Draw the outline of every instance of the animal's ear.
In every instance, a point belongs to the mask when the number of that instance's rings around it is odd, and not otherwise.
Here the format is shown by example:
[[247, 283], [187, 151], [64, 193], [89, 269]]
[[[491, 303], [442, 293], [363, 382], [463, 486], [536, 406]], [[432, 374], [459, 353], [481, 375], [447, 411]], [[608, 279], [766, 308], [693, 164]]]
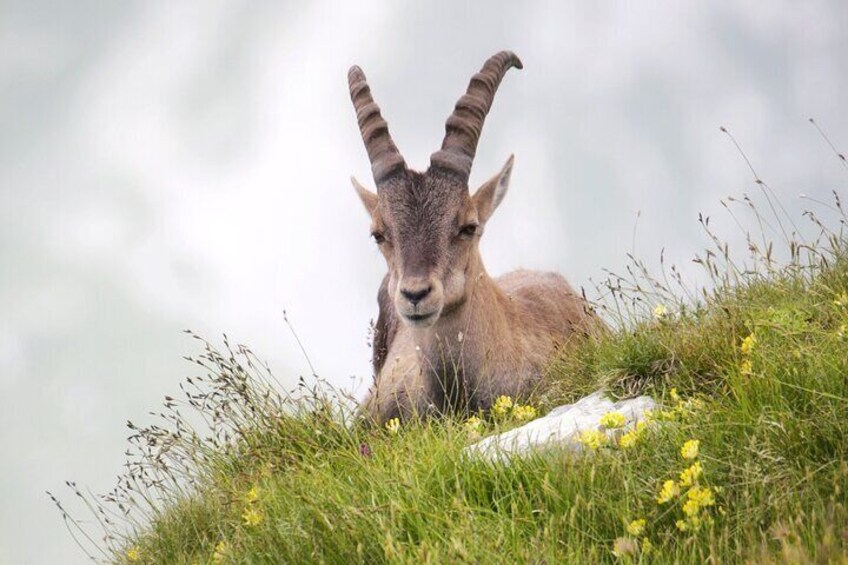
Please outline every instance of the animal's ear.
[[486, 222], [503, 199], [508, 189], [511, 173], [515, 156], [511, 155], [499, 173], [483, 184], [477, 191], [472, 198], [477, 211], [480, 222]]
[[378, 198], [377, 194], [369, 190], [362, 185], [352, 176], [351, 181], [357, 193], [372, 219], [377, 206]]

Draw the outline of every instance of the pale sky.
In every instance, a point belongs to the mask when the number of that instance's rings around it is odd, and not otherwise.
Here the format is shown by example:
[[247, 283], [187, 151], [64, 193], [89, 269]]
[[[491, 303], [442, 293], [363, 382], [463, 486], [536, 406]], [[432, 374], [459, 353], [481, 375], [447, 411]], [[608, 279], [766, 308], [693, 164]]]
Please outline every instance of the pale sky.
[[806, 118], [815, 117], [842, 151], [848, 149], [847, 3], [818, 1], [610, 2], [467, 3], [436, 1], [278, 3], [274, 6], [231, 2], [3, 2], [0, 6], [0, 404], [0, 563], [82, 562], [44, 490], [64, 493], [63, 480], [71, 478], [99, 493], [111, 489], [123, 459], [127, 419], [140, 422], [194, 369], [181, 358], [199, 351], [179, 330], [189, 328], [215, 341], [224, 332], [268, 360], [283, 383], [311, 372], [281, 319], [285, 308], [319, 373], [342, 388], [369, 379], [367, 324], [376, 314], [375, 294], [385, 267], [368, 235], [368, 220], [347, 180], [352, 173], [371, 186], [370, 169], [348, 97], [346, 73], [352, 63], [363, 67], [397, 143], [410, 166], [424, 168], [443, 137], [444, 120], [485, 58], [504, 48], [520, 55], [526, 68], [507, 73], [481, 138], [471, 183], [477, 185], [497, 171], [511, 152], [517, 157], [509, 194], [487, 228], [483, 257], [493, 275], [518, 267], [559, 270], [578, 287], [602, 276], [603, 267], [619, 271], [632, 247], [637, 211], [636, 252], [653, 260], [661, 250], [695, 280], [699, 275], [689, 261], [706, 242], [696, 222], [699, 211], [713, 216], [731, 243], [742, 245], [718, 199], [756, 189], [747, 167], [719, 126], [729, 127], [784, 204], [796, 216], [810, 204], [801, 193], [825, 200], [832, 189], [845, 192], [848, 176]]

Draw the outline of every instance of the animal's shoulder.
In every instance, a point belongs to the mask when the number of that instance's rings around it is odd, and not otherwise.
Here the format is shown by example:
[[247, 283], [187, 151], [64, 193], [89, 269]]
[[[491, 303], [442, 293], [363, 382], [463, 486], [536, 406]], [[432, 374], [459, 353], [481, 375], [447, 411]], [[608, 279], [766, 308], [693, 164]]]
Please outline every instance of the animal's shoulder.
[[507, 297], [512, 311], [530, 330], [563, 337], [571, 334], [576, 330], [584, 333], [594, 326], [595, 318], [583, 297], [574, 290], [564, 277], [557, 273], [525, 270], [516, 270], [496, 279], [498, 285]]
[[500, 289], [510, 298], [514, 300], [529, 300], [536, 301], [540, 299], [547, 299], [560, 300], [566, 297], [576, 297], [575, 291], [562, 275], [555, 272], [537, 271], [522, 269], [518, 269], [505, 274], [497, 278], [496, 282]]

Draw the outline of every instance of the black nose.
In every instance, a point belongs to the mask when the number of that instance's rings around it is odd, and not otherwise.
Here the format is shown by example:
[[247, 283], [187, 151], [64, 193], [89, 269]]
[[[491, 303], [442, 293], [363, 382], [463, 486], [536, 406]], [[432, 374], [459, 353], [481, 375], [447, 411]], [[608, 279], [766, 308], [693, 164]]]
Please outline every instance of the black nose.
[[407, 288], [401, 289], [401, 294], [410, 302], [414, 305], [416, 305], [422, 300], [430, 293], [432, 289], [432, 285], [428, 285], [417, 289], [409, 289]]

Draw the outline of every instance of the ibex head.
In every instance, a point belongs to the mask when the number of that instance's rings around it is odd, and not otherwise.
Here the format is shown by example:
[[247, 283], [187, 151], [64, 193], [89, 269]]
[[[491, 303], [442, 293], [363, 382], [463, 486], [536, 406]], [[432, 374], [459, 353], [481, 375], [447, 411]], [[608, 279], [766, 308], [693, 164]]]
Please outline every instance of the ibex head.
[[480, 187], [472, 196], [469, 192], [468, 180], [482, 127], [500, 82], [510, 67], [523, 68], [520, 60], [511, 52], [503, 51], [491, 57], [471, 80], [466, 93], [460, 98], [446, 124], [446, 133], [441, 149], [432, 155], [429, 168], [423, 173], [410, 170], [391, 138], [388, 127], [371, 95], [365, 76], [359, 67], [351, 68], [348, 75], [350, 92], [376, 184], [376, 193], [369, 191], [352, 178], [353, 185], [372, 218], [371, 233], [387, 262], [389, 270], [388, 290], [400, 319], [411, 326], [428, 327], [468, 298], [473, 288], [473, 279], [483, 270], [477, 246], [485, 224], [507, 191], [513, 160], [511, 156], [500, 172]]

